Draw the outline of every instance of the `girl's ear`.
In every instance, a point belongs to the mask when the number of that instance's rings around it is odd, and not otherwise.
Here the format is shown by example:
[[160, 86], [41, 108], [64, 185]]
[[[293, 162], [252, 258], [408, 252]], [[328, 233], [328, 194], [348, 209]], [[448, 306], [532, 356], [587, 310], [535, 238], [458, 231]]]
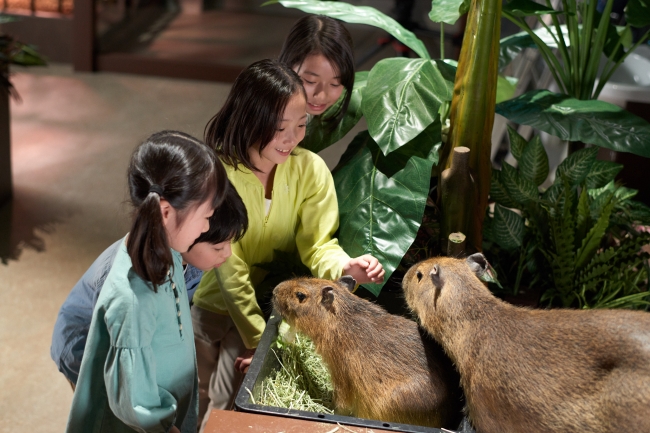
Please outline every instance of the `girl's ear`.
[[163, 223], [165, 227], [169, 230], [171, 228], [170, 224], [175, 224], [176, 220], [176, 211], [166, 199], [160, 199], [160, 207]]

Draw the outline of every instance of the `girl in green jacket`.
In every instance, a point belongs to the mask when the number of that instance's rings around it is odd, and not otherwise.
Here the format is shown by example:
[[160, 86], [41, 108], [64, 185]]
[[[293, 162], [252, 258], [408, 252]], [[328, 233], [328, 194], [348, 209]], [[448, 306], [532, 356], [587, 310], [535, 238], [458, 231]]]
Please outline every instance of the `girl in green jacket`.
[[131, 158], [128, 170], [129, 193], [134, 209], [134, 217], [130, 232], [122, 241], [95, 305], [67, 426], [67, 433], [113, 433], [130, 432], [167, 433], [195, 433], [198, 413], [197, 373], [189, 301], [185, 286], [181, 256], [209, 226], [208, 220], [223, 198], [227, 181], [222, 165], [211, 150], [201, 142], [181, 132], [163, 131], [150, 137], [136, 149]]
[[263, 311], [269, 307], [259, 303], [269, 296], [257, 288], [267, 273], [254, 264], [273, 261], [273, 250], [295, 253], [316, 278], [336, 279], [343, 275], [352, 275], [360, 284], [383, 281], [384, 271], [377, 259], [369, 254], [351, 259], [333, 236], [339, 225], [338, 205], [332, 175], [324, 162], [318, 155], [297, 146], [304, 137], [307, 116], [306, 97], [300, 77], [286, 65], [277, 61], [263, 60], [251, 65], [238, 76], [223, 107], [206, 126], [206, 143], [214, 148], [224, 163], [228, 177], [239, 193], [248, 211], [249, 229], [242, 239], [232, 245], [232, 255], [220, 268], [205, 274], [193, 298], [192, 316], [195, 332], [199, 373], [200, 413], [205, 410], [204, 426], [211, 408], [227, 408], [233, 402], [240, 378], [235, 375], [235, 369], [242, 373], [249, 364], [266, 324]]

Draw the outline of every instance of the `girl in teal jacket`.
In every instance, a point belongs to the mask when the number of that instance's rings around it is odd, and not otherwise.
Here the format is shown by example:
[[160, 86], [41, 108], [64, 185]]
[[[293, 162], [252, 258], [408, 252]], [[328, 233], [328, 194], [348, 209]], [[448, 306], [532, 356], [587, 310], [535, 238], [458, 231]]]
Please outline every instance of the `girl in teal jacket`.
[[198, 413], [197, 370], [189, 303], [184, 281], [181, 256], [209, 226], [208, 219], [223, 198], [227, 181], [223, 168], [211, 150], [198, 140], [180, 132], [164, 131], [151, 136], [134, 151], [128, 170], [129, 195], [135, 208], [132, 228], [120, 245], [95, 307], [67, 426], [67, 433], [97, 433], [102, 432], [195, 433]]

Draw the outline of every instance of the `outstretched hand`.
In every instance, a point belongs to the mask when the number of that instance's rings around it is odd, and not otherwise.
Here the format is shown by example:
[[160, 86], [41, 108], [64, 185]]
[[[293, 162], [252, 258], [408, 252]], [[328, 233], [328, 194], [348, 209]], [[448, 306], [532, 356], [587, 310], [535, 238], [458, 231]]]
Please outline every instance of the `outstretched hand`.
[[236, 358], [234, 366], [236, 371], [238, 371], [242, 373], [246, 373], [252, 361], [253, 356], [255, 352], [255, 349], [246, 349], [242, 355]]
[[382, 266], [376, 258], [367, 254], [365, 255], [352, 259], [343, 267], [343, 275], [347, 275], [351, 276], [356, 280], [358, 284], [373, 283], [383, 283], [385, 271]]

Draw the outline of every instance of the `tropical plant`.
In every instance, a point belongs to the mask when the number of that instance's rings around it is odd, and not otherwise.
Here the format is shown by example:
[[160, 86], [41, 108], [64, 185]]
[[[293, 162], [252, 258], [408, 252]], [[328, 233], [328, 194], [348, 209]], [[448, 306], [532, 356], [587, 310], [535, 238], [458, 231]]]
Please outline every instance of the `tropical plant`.
[[[502, 68], [515, 56], [527, 47], [536, 47], [551, 73], [560, 93], [538, 88], [511, 100], [499, 103], [496, 108], [497, 112], [515, 123], [528, 125], [566, 140], [592, 144], [614, 150], [650, 157], [650, 123], [612, 104], [596, 100], [605, 85], [615, 71], [632, 52], [650, 36], [650, 30], [646, 31], [636, 42], [632, 43], [631, 28], [642, 28], [650, 25], [650, 3], [644, 0], [629, 0], [625, 12], [626, 26], [616, 27], [611, 23], [610, 13], [615, 0], [607, 0], [601, 14], [597, 11], [597, 0], [562, 0], [560, 9], [555, 9], [550, 0], [542, 4], [529, 0], [512, 0], [503, 6], [503, 15], [524, 30], [520, 33], [501, 40]], [[536, 29], [526, 19], [532, 19], [541, 26]]]
[[495, 267], [504, 291], [516, 295], [524, 288], [540, 290], [542, 304], [587, 308], [638, 308], [650, 305], [648, 254], [641, 247], [650, 243], [650, 234], [646, 230], [650, 223], [650, 208], [632, 199], [637, 192], [614, 183], [615, 175], [623, 168], [620, 164], [596, 159], [597, 147], [585, 148], [570, 155], [558, 166], [554, 183], [546, 190], [539, 189], [549, 173], [548, 157], [538, 135], [528, 142], [509, 127], [511, 150], [518, 163], [518, 169], [505, 162], [501, 170], [494, 170], [490, 195], [494, 202], [484, 226], [486, 246], [485, 252]]
[[[470, 106], [480, 103], [482, 108], [473, 112], [487, 117], [479, 123], [492, 126], [496, 80], [496, 45], [492, 42], [499, 25], [467, 26], [481, 34], [480, 42], [467, 50], [465, 57], [480, 62], [458, 67], [469, 72], [458, 82], [454, 60], [432, 60], [423, 43], [391, 18], [370, 7], [357, 7], [341, 2], [327, 2], [311, 0], [277, 0], [265, 3], [278, 3], [310, 13], [324, 14], [347, 22], [369, 24], [385, 30], [417, 54], [420, 58], [390, 58], [379, 61], [370, 71], [357, 72], [351, 101], [342, 122], [332, 132], [317, 121], [310, 122], [303, 146], [317, 152], [339, 140], [364, 116], [368, 124], [368, 131], [361, 132], [350, 144], [333, 173], [338, 196], [341, 220], [338, 239], [351, 256], [370, 252], [381, 260], [389, 278], [413, 243], [422, 225], [425, 204], [432, 202], [431, 192], [436, 183], [437, 168], [442, 142], [443, 129], [450, 133], [449, 150], [443, 151], [443, 162], [451, 154], [451, 148], [460, 145], [469, 146], [474, 154], [483, 156], [475, 159], [480, 177], [477, 181], [485, 206], [489, 189], [489, 139], [490, 133], [478, 133], [464, 125]], [[473, 56], [472, 52], [483, 53], [485, 43], [492, 48], [494, 59], [485, 60]], [[500, 3], [494, 0], [486, 0], [478, 5], [490, 4], [489, 13], [498, 19]], [[467, 97], [453, 106], [454, 86], [458, 86]], [[485, 77], [492, 68], [494, 77], [487, 85], [473, 75]], [[377, 296], [382, 287], [381, 283], [364, 286]], [[479, 6], [476, 14], [477, 20], [487, 15]], [[484, 212], [479, 211], [476, 219], [480, 225]], [[433, 206], [428, 206], [429, 216], [436, 214]], [[446, 122], [451, 113], [451, 124], [447, 130]], [[431, 251], [429, 244], [418, 251]], [[480, 229], [476, 231], [480, 247]]]

